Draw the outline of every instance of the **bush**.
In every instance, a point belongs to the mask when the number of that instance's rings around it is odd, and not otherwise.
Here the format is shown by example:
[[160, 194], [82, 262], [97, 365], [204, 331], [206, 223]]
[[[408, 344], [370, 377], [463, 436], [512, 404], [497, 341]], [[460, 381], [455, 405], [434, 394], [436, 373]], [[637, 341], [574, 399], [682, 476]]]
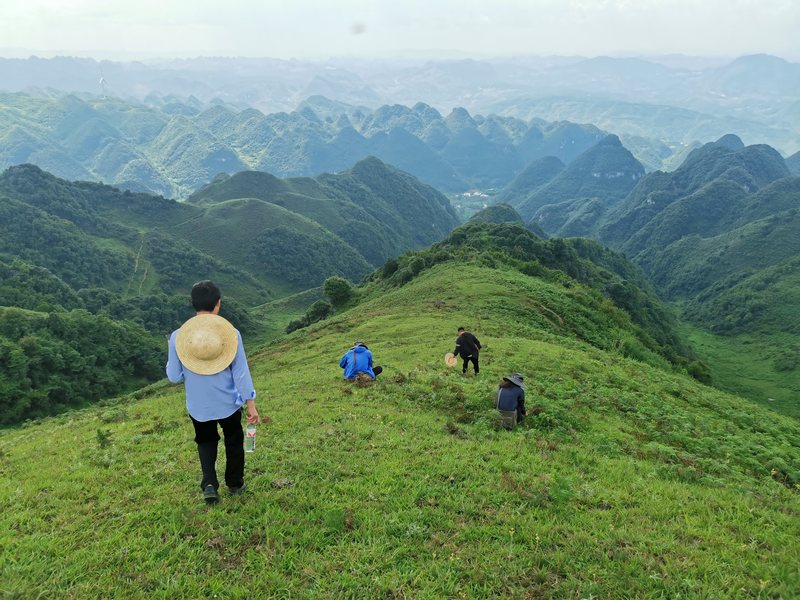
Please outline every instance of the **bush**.
[[289, 322], [286, 328], [286, 334], [290, 333], [298, 329], [300, 329], [306, 326], [305, 322], [301, 319], [297, 319]]
[[425, 261], [421, 256], [415, 256], [409, 263], [409, 268], [413, 275], [419, 274], [426, 266]]
[[310, 306], [305, 316], [308, 325], [325, 318], [331, 314], [332, 310], [332, 306], [328, 301], [322, 300], [318, 300]]
[[696, 360], [687, 365], [687, 372], [695, 379], [702, 383], [709, 385], [712, 383], [712, 376], [709, 367], [703, 361]]
[[388, 277], [395, 273], [399, 267], [399, 262], [393, 258], [386, 261], [383, 267], [383, 276]]
[[343, 278], [336, 276], [327, 278], [323, 285], [323, 290], [326, 296], [329, 298], [332, 305], [338, 307], [343, 305], [349, 301], [353, 294], [353, 289], [349, 282]]
[[414, 276], [412, 272], [408, 269], [404, 268], [397, 273], [394, 279], [398, 285], [403, 285], [411, 281]]
[[323, 319], [330, 315], [333, 311], [332, 305], [328, 302], [324, 300], [319, 300], [310, 306], [305, 315], [299, 319], [291, 321], [287, 326], [286, 333], [290, 333], [298, 329], [305, 327]]

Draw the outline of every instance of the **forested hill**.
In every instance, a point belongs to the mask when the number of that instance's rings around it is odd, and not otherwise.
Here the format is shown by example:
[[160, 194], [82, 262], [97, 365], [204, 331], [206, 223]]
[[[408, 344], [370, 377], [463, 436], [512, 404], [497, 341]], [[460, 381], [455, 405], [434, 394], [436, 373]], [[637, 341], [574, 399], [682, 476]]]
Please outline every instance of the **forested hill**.
[[382, 106], [374, 110], [333, 102], [321, 97], [310, 98], [298, 111], [265, 114], [252, 108], [241, 110], [218, 104], [206, 106], [174, 100], [159, 107], [105, 97], [84, 99], [73, 95], [36, 96], [20, 93], [0, 93], [0, 168], [30, 162], [63, 178], [102, 181], [135, 191], [148, 191], [171, 197], [185, 197], [221, 172], [230, 174], [245, 170], [267, 171], [281, 177], [314, 176], [324, 172], [338, 172], [371, 155], [408, 172], [443, 191], [463, 191], [471, 187], [501, 187], [512, 180], [531, 160], [552, 155], [567, 163], [605, 135], [596, 127], [565, 122], [526, 121], [497, 115], [475, 116], [458, 107], [446, 116], [426, 104]]
[[583, 198], [599, 199], [604, 205], [612, 205], [625, 197], [645, 174], [644, 168], [622, 144], [617, 136], [609, 135], [579, 156], [563, 170], [559, 171], [548, 181], [542, 183], [534, 182], [532, 186], [527, 188], [520, 186], [518, 181], [512, 188], [514, 197], [509, 194], [510, 201], [520, 212], [524, 218], [531, 219], [542, 207]]
[[[795, 341], [798, 305], [797, 257], [800, 252], [798, 213], [800, 209], [800, 178], [791, 175], [791, 162], [767, 145], [746, 145], [736, 135], [728, 135], [692, 151], [674, 172], [653, 172], [640, 177], [622, 199], [616, 190], [602, 190], [592, 172], [581, 175], [575, 167], [584, 161], [581, 156], [548, 183], [541, 185], [529, 198], [551, 198], [553, 203], [539, 207], [532, 220], [549, 234], [590, 236], [622, 252], [645, 271], [665, 298], [679, 302], [686, 318], [703, 331], [726, 338], [698, 335], [718, 357], [718, 383], [794, 414], [800, 414], [796, 399], [800, 389], [800, 348]], [[575, 178], [574, 193], [559, 197], [553, 184], [571, 174]], [[581, 186], [595, 191], [581, 198]], [[515, 201], [521, 206], [527, 197], [519, 194]], [[584, 155], [600, 150], [597, 146]]]
[[[255, 179], [246, 196], [190, 204], [117, 189], [97, 183], [64, 181], [30, 164], [13, 167], [0, 174], [0, 305], [4, 324], [0, 329], [0, 387], [5, 405], [0, 422], [40, 416], [108, 396], [159, 377], [163, 336], [192, 314], [186, 295], [194, 282], [207, 277], [220, 284], [224, 297], [223, 312], [243, 333], [260, 336], [260, 325], [246, 309], [319, 284], [335, 274], [357, 282], [391, 257], [442, 239], [458, 224], [446, 198], [414, 178], [371, 157], [342, 174], [283, 181], [262, 173], [245, 173], [210, 185], [207, 192], [241, 189], [240, 182]], [[129, 344], [129, 352], [96, 351], [86, 353], [94, 334], [89, 330], [106, 333]], [[83, 326], [87, 336], [62, 337], [61, 331], [75, 332]], [[274, 195], [262, 182], [277, 181]], [[63, 359], [81, 355], [80, 366]]]
[[[219, 505], [206, 509], [199, 494], [197, 456], [181, 386], [161, 385], [101, 406], [0, 432], [3, 474], [12, 485], [0, 486], [0, 531], [5, 531], [3, 589], [18, 597], [271, 597], [650, 597], [793, 597], [799, 587], [800, 423], [682, 376], [683, 367], [648, 349], [647, 331], [606, 295], [626, 272], [631, 282], [636, 272], [619, 256], [593, 245], [539, 240], [516, 225], [469, 225], [440, 245], [387, 265], [332, 317], [249, 355], [261, 412], [272, 418], [258, 427], [257, 448], [247, 459], [245, 496], [222, 494]], [[525, 375], [528, 419], [514, 432], [499, 430], [494, 402], [500, 378], [516, 371]], [[364, 339], [385, 371], [374, 384], [362, 387], [343, 383], [338, 361], [355, 339]], [[480, 376], [464, 376], [441, 361], [463, 324], [482, 341]], [[572, 265], [574, 277], [556, 267]]]
[[224, 201], [245, 198], [254, 198], [286, 209], [315, 221], [346, 241], [373, 266], [380, 265], [387, 259], [411, 248], [428, 245], [443, 238], [458, 224], [458, 220], [448, 200], [439, 192], [410, 175], [385, 164], [375, 157], [368, 157], [346, 171], [335, 174], [324, 174], [314, 178], [298, 178], [280, 179], [263, 172], [243, 172], [230, 176], [220, 176], [191, 196], [188, 202], [206, 207]]

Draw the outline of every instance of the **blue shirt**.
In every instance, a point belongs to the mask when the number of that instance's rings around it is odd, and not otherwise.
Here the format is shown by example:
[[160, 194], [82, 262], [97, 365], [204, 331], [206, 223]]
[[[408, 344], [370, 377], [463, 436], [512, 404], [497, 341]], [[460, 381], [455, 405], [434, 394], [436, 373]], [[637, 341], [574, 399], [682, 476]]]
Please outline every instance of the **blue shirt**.
[[248, 400], [255, 399], [256, 394], [250, 373], [241, 336], [236, 330], [238, 341], [236, 354], [230, 366], [218, 373], [211, 375], [201, 375], [193, 372], [183, 366], [177, 354], [175, 344], [177, 329], [169, 337], [169, 349], [166, 373], [170, 382], [177, 383], [184, 382], [185, 386], [187, 410], [194, 419], [202, 422], [229, 417]]
[[344, 379], [354, 379], [359, 372], [364, 373], [375, 379], [375, 375], [372, 368], [373, 362], [372, 353], [366, 348], [362, 346], [357, 346], [346, 353], [342, 358], [339, 365], [344, 369]]
[[510, 387], [499, 387], [496, 403], [497, 409], [501, 411], [517, 411], [524, 412], [525, 391], [520, 387], [514, 385]]

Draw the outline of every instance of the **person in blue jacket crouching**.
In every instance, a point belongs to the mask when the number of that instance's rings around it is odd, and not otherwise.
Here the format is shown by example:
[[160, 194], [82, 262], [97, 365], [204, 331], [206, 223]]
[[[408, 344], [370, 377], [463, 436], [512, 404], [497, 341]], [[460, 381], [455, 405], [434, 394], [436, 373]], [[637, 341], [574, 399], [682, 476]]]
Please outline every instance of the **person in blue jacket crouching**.
[[373, 366], [373, 358], [372, 353], [363, 341], [356, 341], [353, 346], [342, 358], [339, 366], [344, 369], [344, 379], [348, 381], [355, 381], [359, 376], [368, 378], [374, 380], [383, 370], [381, 366]]

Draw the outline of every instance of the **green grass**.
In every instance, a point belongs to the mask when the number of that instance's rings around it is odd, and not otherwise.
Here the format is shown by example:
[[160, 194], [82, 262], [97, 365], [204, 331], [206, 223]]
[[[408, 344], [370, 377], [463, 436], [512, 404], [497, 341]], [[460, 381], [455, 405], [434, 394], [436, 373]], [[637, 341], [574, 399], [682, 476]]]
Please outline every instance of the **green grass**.
[[[281, 225], [296, 228], [305, 233], [314, 234], [321, 230], [317, 224], [280, 206], [256, 199], [236, 199], [215, 204], [205, 210], [202, 216], [174, 227], [174, 231], [189, 242], [212, 255], [238, 265], [245, 264], [249, 248], [248, 240], [254, 239], [266, 228]], [[240, 239], [241, 243], [231, 243], [231, 239]]]
[[274, 340], [284, 335], [286, 328], [290, 321], [297, 319], [304, 315], [309, 306], [324, 296], [321, 288], [314, 288], [251, 308], [250, 315], [261, 322], [261, 331], [255, 342], [260, 343]]
[[796, 337], [788, 334], [746, 333], [728, 336], [718, 336], [699, 328], [683, 324], [683, 333], [699, 356], [710, 366], [715, 386], [750, 399], [784, 414], [800, 419], [800, 365], [786, 371], [776, 370], [776, 361], [781, 355], [781, 348], [792, 348], [796, 343]]
[[[202, 504], [197, 483], [199, 469], [181, 387], [157, 384], [128, 398], [1, 432], [0, 557], [5, 597], [19, 597], [434, 598], [449, 597], [668, 598], [793, 597], [800, 588], [800, 423], [757, 405], [534, 324], [523, 324], [530, 298], [556, 287], [508, 270], [446, 264], [432, 268], [402, 288], [382, 294], [368, 292], [359, 306], [250, 354], [260, 410], [273, 420], [259, 429], [257, 453], [248, 456], [246, 495], [209, 508]], [[500, 376], [518, 370], [528, 376], [528, 407], [539, 413], [515, 432], [498, 431], [491, 402]], [[387, 372], [377, 384], [363, 388], [343, 384], [337, 361], [355, 337], [365, 339]], [[481, 376], [464, 376], [443, 366], [442, 355], [452, 349], [455, 327], [463, 324], [477, 333], [484, 345]], [[576, 304], [566, 297], [560, 305], [567, 320]]]
[[[297, 256], [276, 256], [267, 261], [253, 255], [253, 248], [263, 232], [279, 227], [284, 227], [301, 235], [322, 240], [331, 251], [339, 255], [350, 255], [354, 272], [365, 274], [370, 268], [361, 255], [356, 252], [338, 237], [326, 230], [318, 223], [275, 204], [252, 198], [245, 198], [216, 203], [205, 209], [202, 217], [190, 220], [174, 228], [173, 233], [186, 240], [193, 246], [226, 263], [233, 264], [246, 269], [268, 288], [274, 296], [283, 296], [295, 293], [310, 286], [289, 282], [279, 267], [281, 263], [297, 261]], [[320, 261], [319, 256], [309, 252], [310, 260]], [[337, 265], [348, 262], [339, 256]], [[303, 265], [296, 265], [297, 270], [303, 271]]]

